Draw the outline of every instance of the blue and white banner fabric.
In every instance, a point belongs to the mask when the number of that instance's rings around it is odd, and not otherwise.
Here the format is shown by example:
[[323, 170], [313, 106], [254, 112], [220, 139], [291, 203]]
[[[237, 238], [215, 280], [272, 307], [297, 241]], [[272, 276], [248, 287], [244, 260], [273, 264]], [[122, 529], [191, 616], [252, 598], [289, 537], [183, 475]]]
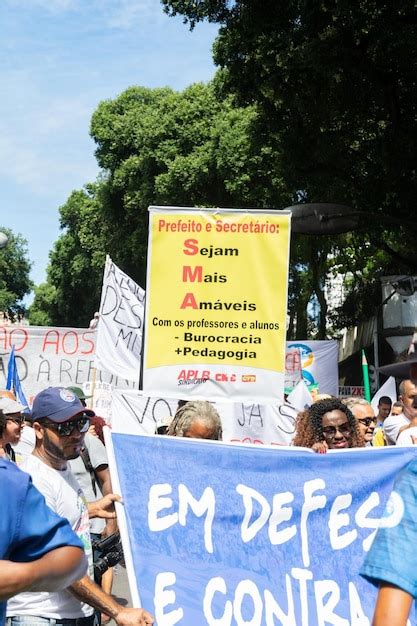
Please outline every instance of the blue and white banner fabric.
[[113, 434], [112, 439], [126, 516], [133, 563], [142, 605], [155, 614], [157, 626], [187, 625], [236, 626], [370, 626], [377, 591], [357, 574], [379, 526], [397, 525], [402, 515], [401, 497], [390, 494], [395, 477], [417, 454], [417, 449], [361, 449], [317, 455], [309, 450], [236, 445], [178, 438]]

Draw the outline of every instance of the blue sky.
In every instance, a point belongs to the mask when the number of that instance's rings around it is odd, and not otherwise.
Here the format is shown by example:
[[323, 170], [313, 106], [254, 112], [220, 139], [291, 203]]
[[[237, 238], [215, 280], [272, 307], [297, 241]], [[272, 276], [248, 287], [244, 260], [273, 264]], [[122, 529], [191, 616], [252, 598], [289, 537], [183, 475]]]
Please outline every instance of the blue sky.
[[33, 264], [31, 276], [36, 284], [44, 281], [49, 252], [59, 235], [59, 209], [72, 191], [95, 179], [98, 171], [94, 155], [94, 144], [88, 133], [91, 116], [100, 101], [115, 97], [132, 84], [150, 87], [167, 86], [180, 90], [194, 82], [210, 80], [215, 72], [210, 51], [218, 28], [208, 24], [198, 25], [193, 32], [178, 18], [170, 18], [164, 14], [159, 0], [2, 0], [0, 4], [0, 65], [2, 92], [0, 100], [0, 227], [8, 227], [28, 240], [29, 256]]

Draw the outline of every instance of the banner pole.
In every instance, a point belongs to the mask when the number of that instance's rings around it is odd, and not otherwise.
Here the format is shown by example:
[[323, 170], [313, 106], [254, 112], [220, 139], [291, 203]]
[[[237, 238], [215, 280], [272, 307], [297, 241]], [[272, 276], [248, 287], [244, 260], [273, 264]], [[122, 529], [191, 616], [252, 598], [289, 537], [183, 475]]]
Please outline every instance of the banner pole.
[[[115, 508], [117, 516], [117, 521], [122, 541], [124, 557], [128, 579], [129, 586], [133, 607], [138, 608], [142, 607], [138, 586], [129, 537], [129, 533], [126, 516], [123, 503], [115, 502]], [[109, 427], [105, 425], [103, 432], [109, 464], [109, 468], [113, 493], [121, 495], [120, 483], [114, 449], [112, 439], [111, 431]]]

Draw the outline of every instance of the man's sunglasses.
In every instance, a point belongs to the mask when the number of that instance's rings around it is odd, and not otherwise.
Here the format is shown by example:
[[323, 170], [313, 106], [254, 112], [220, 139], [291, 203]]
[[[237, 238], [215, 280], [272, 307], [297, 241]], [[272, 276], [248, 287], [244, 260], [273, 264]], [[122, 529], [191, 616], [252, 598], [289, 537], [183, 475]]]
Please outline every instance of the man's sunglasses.
[[376, 423], [376, 418], [374, 417], [367, 417], [363, 418], [357, 418], [357, 421], [366, 426], [367, 427], [369, 427], [372, 423]]
[[76, 428], [79, 433], [85, 433], [88, 429], [90, 425], [90, 419], [86, 415], [75, 420], [65, 422], [61, 423], [55, 423], [44, 420], [40, 422], [43, 426], [49, 427], [56, 431], [60, 436], [70, 436]]

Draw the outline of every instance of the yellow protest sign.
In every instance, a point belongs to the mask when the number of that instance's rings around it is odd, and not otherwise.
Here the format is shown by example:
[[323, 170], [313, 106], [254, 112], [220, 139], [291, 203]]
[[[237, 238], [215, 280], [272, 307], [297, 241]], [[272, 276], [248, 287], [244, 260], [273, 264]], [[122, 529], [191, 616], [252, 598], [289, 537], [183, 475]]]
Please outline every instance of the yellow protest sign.
[[285, 347], [290, 221], [290, 212], [280, 211], [221, 209], [190, 209], [150, 207], [144, 370], [143, 388], [148, 394], [164, 392], [168, 397], [218, 398], [275, 400], [283, 395], [285, 364]]

